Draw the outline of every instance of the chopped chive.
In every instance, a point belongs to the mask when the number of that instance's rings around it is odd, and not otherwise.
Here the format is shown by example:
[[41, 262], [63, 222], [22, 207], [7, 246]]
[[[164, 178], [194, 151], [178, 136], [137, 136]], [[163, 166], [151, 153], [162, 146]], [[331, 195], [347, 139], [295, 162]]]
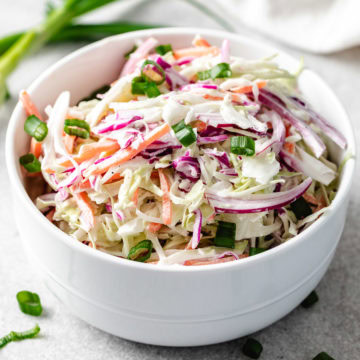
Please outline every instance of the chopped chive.
[[153, 98], [159, 96], [161, 94], [158, 88], [154, 82], [148, 82], [146, 85], [145, 89], [145, 93], [149, 98]]
[[312, 210], [308, 203], [307, 202], [303, 197], [301, 197], [299, 198], [290, 204], [290, 207], [293, 212], [298, 220], [302, 219], [312, 214]]
[[171, 44], [163, 44], [165, 45], [160, 45], [155, 48], [156, 53], [161, 54], [159, 55], [164, 55], [169, 52], [172, 51], [172, 47]]
[[124, 58], [128, 60], [129, 59], [131, 54], [136, 51], [136, 49], [139, 47], [135, 45], [134, 45], [131, 50], [130, 50], [126, 53], [124, 54]]
[[256, 255], [265, 251], [267, 250], [263, 248], [250, 248], [249, 253], [250, 256]]
[[252, 338], [248, 338], [245, 343], [242, 349], [244, 355], [245, 355], [253, 359], [257, 359], [260, 357], [261, 353], [263, 350], [261, 343], [256, 340]]
[[22, 332], [18, 332], [12, 331], [8, 334], [1, 338], [0, 339], [0, 348], [4, 347], [4, 346], [13, 341], [18, 341], [35, 337], [40, 331], [40, 328], [38, 324], [36, 324], [35, 327], [29, 330]]
[[23, 313], [35, 316], [39, 316], [42, 312], [42, 308], [39, 296], [35, 293], [33, 293], [29, 291], [19, 291], [16, 296], [20, 309]]
[[313, 358], [312, 360], [335, 360], [334, 358], [329, 355], [326, 352], [322, 352], [320, 353]]
[[318, 303], [319, 298], [316, 292], [317, 291], [313, 291], [302, 301], [301, 306], [304, 308], [309, 308], [315, 304], [317, 301]]
[[253, 139], [251, 137], [247, 136], [233, 136], [231, 139], [231, 143], [230, 145], [231, 149], [231, 153], [238, 155], [253, 156], [255, 153], [255, 143]]
[[[145, 80], [149, 82], [150, 83], [154, 83], [157, 85], [158, 85], [162, 84], [165, 80], [165, 73], [162, 67], [154, 61], [148, 59], [144, 61], [141, 68], [141, 74]], [[157, 80], [149, 76], [146, 72], [149, 64], [157, 70], [157, 72], [153, 70], [156, 75], [161, 75], [161, 79]], [[153, 69], [151, 68], [150, 68], [151, 70]]]
[[219, 63], [211, 69], [209, 70], [202, 71], [197, 73], [197, 76], [199, 80], [206, 80], [210, 78], [214, 79], [218, 78], [222, 78], [231, 77], [232, 73], [230, 66], [228, 63]]
[[219, 221], [219, 222], [214, 241], [215, 246], [221, 247], [234, 248], [235, 246], [236, 224], [234, 223]]
[[26, 120], [24, 125], [24, 129], [26, 133], [27, 133], [38, 141], [43, 141], [47, 135], [48, 131], [48, 129], [47, 124], [34, 115], [30, 115]]
[[34, 154], [30, 153], [27, 154], [22, 156], [19, 159], [20, 164], [29, 172], [31, 173], [40, 172], [41, 170], [41, 165], [40, 161], [36, 158]]
[[143, 240], [129, 250], [128, 259], [140, 262], [144, 262], [148, 259], [150, 258], [153, 246], [151, 241], [149, 240]]

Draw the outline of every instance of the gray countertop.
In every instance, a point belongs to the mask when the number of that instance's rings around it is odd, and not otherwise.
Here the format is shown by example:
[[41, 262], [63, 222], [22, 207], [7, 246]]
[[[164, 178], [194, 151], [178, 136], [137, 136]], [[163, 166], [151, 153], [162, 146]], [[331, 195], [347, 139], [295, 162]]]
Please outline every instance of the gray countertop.
[[[167, 348], [138, 344], [115, 337], [98, 330], [73, 316], [47, 289], [27, 262], [14, 221], [15, 214], [11, 211], [10, 182], [5, 169], [4, 144], [7, 122], [16, 101], [16, 94], [24, 88], [52, 63], [77, 48], [79, 44], [65, 44], [48, 47], [25, 61], [10, 78], [9, 85], [13, 98], [0, 111], [0, 162], [2, 166], [0, 172], [0, 198], [2, 203], [0, 213], [0, 336], [10, 331], [31, 328], [37, 320], [42, 327], [41, 335], [36, 339], [10, 344], [0, 351], [0, 359], [41, 359], [87, 359], [174, 359], [245, 359], [241, 349], [244, 339], [216, 345], [194, 348]], [[360, 248], [360, 182], [355, 178], [353, 195], [350, 204], [345, 229], [334, 259], [327, 273], [317, 289], [321, 301], [309, 310], [298, 308], [278, 322], [254, 335], [265, 346], [261, 359], [311, 360], [320, 351], [326, 351], [338, 360], [349, 360], [360, 359], [360, 268], [359, 264]], [[279, 48], [299, 57], [304, 54], [306, 64], [321, 75], [331, 86], [344, 105], [353, 123], [358, 139], [360, 135], [360, 47], [327, 56], [323, 56], [304, 53], [275, 44]], [[149, 4], [133, 0], [135, 5], [127, 2], [104, 9], [88, 18], [93, 20], [124, 19], [163, 24], [165, 18], [170, 25], [196, 26], [219, 28], [213, 21], [181, 1], [154, 1]], [[3, 0], [0, 4], [0, 35], [37, 23], [41, 18], [45, 1]], [[45, 307], [45, 315], [37, 319], [22, 314], [18, 309], [15, 296], [21, 289], [29, 289], [39, 294]], [[250, 32], [239, 25], [239, 33], [259, 38]], [[175, 16], [175, 11], [185, 17]]]

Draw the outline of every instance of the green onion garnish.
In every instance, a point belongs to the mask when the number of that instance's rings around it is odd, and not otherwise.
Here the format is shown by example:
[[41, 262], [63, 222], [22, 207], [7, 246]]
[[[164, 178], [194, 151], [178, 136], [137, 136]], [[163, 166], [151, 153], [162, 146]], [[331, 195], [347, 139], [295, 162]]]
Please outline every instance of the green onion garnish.
[[[152, 60], [148, 60], [148, 59], [143, 62], [141, 69], [141, 73], [144, 79], [151, 83], [156, 83], [154, 84], [158, 85], [162, 84], [165, 80], [165, 73], [162, 67], [154, 61]], [[158, 72], [157, 72], [151, 68], [150, 67], [152, 77], [147, 74], [147, 71], [148, 65], [155, 67]], [[154, 79], [154, 75], [159, 76], [161, 76], [160, 79]]]
[[148, 259], [150, 258], [153, 246], [151, 241], [149, 240], [143, 240], [129, 250], [128, 259], [140, 262], [144, 262]]
[[303, 197], [301, 197], [299, 198], [290, 204], [290, 207], [293, 212], [298, 220], [302, 219], [312, 214], [312, 210], [308, 203], [307, 202]]
[[172, 47], [171, 44], [163, 44], [165, 45], [160, 45], [155, 48], [156, 53], [161, 54], [159, 55], [164, 55], [169, 52], [172, 51]]
[[124, 54], [124, 58], [127, 59], [129, 59], [131, 54], [137, 50], [135, 49], [139, 48], [135, 45], [134, 45], [131, 50], [130, 50], [126, 53]]
[[40, 161], [36, 158], [34, 154], [30, 153], [27, 154], [22, 156], [19, 159], [20, 164], [29, 172], [31, 173], [40, 172], [41, 170], [41, 165]]
[[146, 85], [145, 89], [145, 93], [149, 98], [153, 98], [159, 96], [161, 94], [158, 88], [154, 82], [148, 82]]
[[90, 134], [90, 127], [88, 123], [86, 121], [78, 119], [66, 119], [64, 125], [64, 132], [69, 135], [73, 135], [85, 139], [89, 138]]
[[29, 330], [22, 332], [18, 332], [12, 331], [8, 334], [1, 338], [0, 339], [0, 348], [4, 347], [4, 346], [13, 341], [18, 341], [35, 337], [40, 331], [40, 328], [38, 324], [36, 324], [35, 327]]
[[38, 141], [43, 141], [47, 135], [48, 131], [48, 129], [47, 124], [34, 115], [30, 115], [26, 120], [24, 125], [24, 129], [26, 133], [27, 133]]
[[42, 308], [40, 300], [38, 294], [27, 291], [19, 291], [16, 296], [20, 309], [23, 313], [35, 316], [39, 316], [42, 312]]
[[194, 131], [190, 125], [185, 125], [184, 119], [178, 123], [171, 127], [174, 131], [177, 138], [182, 145], [186, 147], [190, 145], [195, 142], [196, 142], [196, 135]]
[[312, 360], [335, 360], [334, 358], [329, 355], [326, 352], [322, 352], [320, 353], [313, 358]]
[[219, 221], [219, 222], [214, 241], [215, 246], [231, 248], [234, 248], [235, 246], [236, 224], [234, 223]]
[[265, 251], [267, 250], [263, 248], [250, 248], [249, 253], [250, 256], [256, 255]]
[[228, 63], [219, 63], [211, 69], [209, 70], [202, 71], [197, 73], [197, 76], [199, 80], [206, 80], [210, 78], [214, 79], [218, 78], [222, 78], [231, 77], [232, 73], [232, 72]]
[[255, 143], [253, 139], [247, 136], [233, 136], [231, 139], [231, 153], [237, 154], [238, 155], [253, 156], [255, 153]]
[[252, 338], [248, 338], [250, 339], [247, 339], [242, 349], [244, 355], [245, 355], [253, 359], [258, 359], [260, 356], [263, 349], [261, 343], [256, 340]]
[[301, 306], [305, 308], [309, 308], [315, 304], [317, 301], [318, 303], [319, 298], [316, 292], [317, 291], [312, 291], [303, 301], [301, 304]]
[[147, 81], [143, 76], [139, 76], [132, 79], [132, 94], [138, 94], [142, 95], [146, 94], [149, 98], [157, 97], [161, 94], [155, 83]]

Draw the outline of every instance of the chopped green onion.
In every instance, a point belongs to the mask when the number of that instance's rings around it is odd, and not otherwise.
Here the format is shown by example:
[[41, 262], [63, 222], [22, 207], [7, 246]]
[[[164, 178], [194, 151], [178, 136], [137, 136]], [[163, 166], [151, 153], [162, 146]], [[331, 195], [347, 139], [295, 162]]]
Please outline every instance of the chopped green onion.
[[13, 341], [18, 341], [35, 337], [40, 331], [40, 328], [38, 324], [36, 324], [35, 327], [29, 330], [22, 332], [18, 332], [12, 331], [8, 334], [1, 338], [0, 339], [0, 348], [4, 347], [4, 346]]
[[136, 51], [136, 49], [139, 47], [135, 45], [134, 45], [131, 50], [124, 54], [124, 58], [128, 60], [129, 59], [131, 54]]
[[86, 121], [78, 119], [66, 119], [64, 125], [64, 131], [66, 134], [76, 136], [85, 139], [89, 138], [90, 134], [90, 127], [88, 123]]
[[257, 359], [260, 357], [261, 353], [263, 350], [261, 343], [256, 340], [252, 338], [248, 338], [250, 339], [247, 339], [242, 349], [244, 355], [245, 355], [253, 359]]
[[139, 94], [144, 95], [147, 84], [147, 83], [143, 78], [142, 76], [137, 76], [139, 77], [134, 77], [132, 81], [132, 90], [131, 88], [132, 94]]
[[185, 122], [186, 121], [182, 120], [176, 124], [172, 126], [173, 131], [176, 133], [185, 128], [186, 127]]
[[317, 301], [318, 303], [319, 298], [316, 292], [317, 291], [312, 291], [303, 301], [301, 304], [301, 306], [305, 308], [309, 308], [315, 304]]
[[265, 251], [267, 250], [263, 248], [250, 248], [249, 253], [250, 256], [256, 255]]
[[293, 212], [298, 220], [302, 219], [312, 214], [312, 210], [308, 203], [307, 202], [303, 197], [301, 197], [299, 198], [290, 204], [290, 207]]
[[19, 291], [16, 296], [20, 309], [23, 313], [35, 316], [39, 316], [42, 312], [42, 308], [40, 300], [38, 294], [27, 291]]
[[[165, 73], [162, 67], [154, 61], [148, 59], [144, 61], [141, 68], [141, 73], [144, 79], [151, 83], [156, 83], [154, 84], [158, 85], [162, 84], [165, 80]], [[155, 74], [161, 76], [160, 80], [157, 80], [151, 77], [146, 73], [148, 64], [149, 65], [153, 66], [159, 71], [157, 72], [151, 68], [150, 70]]]
[[26, 120], [24, 125], [24, 129], [26, 133], [27, 133], [38, 141], [43, 141], [47, 135], [48, 131], [48, 129], [47, 124], [34, 115], [30, 115]]
[[149, 98], [153, 98], [159, 96], [161, 94], [158, 88], [154, 82], [148, 82], [146, 85], [145, 89], [145, 93]]
[[143, 240], [129, 250], [128, 259], [140, 262], [144, 262], [148, 259], [150, 258], [153, 246], [151, 241], [149, 240]]
[[230, 152], [238, 155], [253, 156], [255, 153], [255, 143], [253, 139], [248, 136], [233, 136], [231, 139], [231, 145], [230, 143], [231, 148]]
[[335, 360], [334, 358], [329, 355], [326, 352], [322, 352], [320, 353], [313, 358], [312, 360]]
[[197, 76], [199, 80], [206, 80], [210, 78], [214, 79], [219, 78], [223, 78], [230, 77], [232, 76], [232, 72], [228, 63], [219, 63], [211, 69], [209, 70], [202, 71], [197, 73]]
[[89, 132], [90, 132], [90, 126], [86, 121], [78, 119], [66, 119], [64, 123], [65, 126], [73, 126], [85, 129], [86, 130]]
[[184, 119], [178, 123], [172, 126], [172, 128], [174, 131], [177, 138], [182, 145], [186, 147], [190, 145], [195, 142], [196, 142], [196, 135], [194, 131], [190, 125], [185, 125]]
[[236, 224], [234, 223], [219, 221], [219, 222], [214, 241], [215, 246], [221, 247], [234, 248], [235, 246]]
[[155, 48], [156, 53], [161, 54], [159, 55], [164, 55], [169, 52], [172, 51], [172, 47], [171, 44], [163, 44], [165, 45], [160, 45]]
[[41, 165], [40, 161], [36, 158], [34, 154], [30, 153], [27, 154], [22, 156], [19, 159], [20, 164], [29, 172], [31, 173], [40, 172], [41, 170]]

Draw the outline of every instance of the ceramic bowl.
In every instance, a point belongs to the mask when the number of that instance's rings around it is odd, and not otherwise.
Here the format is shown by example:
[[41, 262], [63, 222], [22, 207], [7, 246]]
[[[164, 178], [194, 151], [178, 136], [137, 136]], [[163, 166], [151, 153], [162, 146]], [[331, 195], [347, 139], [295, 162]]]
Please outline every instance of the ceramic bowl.
[[[153, 266], [121, 259], [92, 249], [74, 240], [51, 223], [37, 210], [25, 190], [18, 160], [28, 150], [29, 138], [22, 129], [26, 117], [21, 105], [17, 104], [9, 124], [6, 143], [6, 159], [13, 193], [15, 214], [20, 234], [30, 259], [38, 268], [47, 285], [65, 306], [81, 319], [105, 331], [124, 338], [148, 344], [175, 346], [190, 346], [217, 343], [249, 334], [265, 327], [280, 319], [296, 307], [316, 286], [325, 273], [333, 257], [343, 229], [354, 170], [354, 160], [349, 160], [344, 166], [338, 193], [328, 212], [302, 233], [284, 244], [259, 255], [228, 263], [196, 267], [168, 266]], [[124, 53], [131, 49], [135, 40], [154, 36], [162, 43], [171, 43], [175, 49], [189, 45], [195, 34], [200, 33], [210, 42], [219, 46], [224, 38], [230, 39], [232, 54], [249, 59], [260, 58], [279, 53], [277, 60], [285, 69], [294, 70], [299, 66], [297, 60], [264, 44], [238, 35], [210, 30], [186, 28], [167, 28], [134, 32], [108, 38], [85, 47], [60, 60], [41, 75], [27, 90], [40, 109], [53, 102], [62, 90], [70, 90], [73, 104], [93, 90], [116, 79], [124, 62]], [[299, 87], [315, 109], [321, 113], [346, 136], [350, 152], [355, 152], [353, 131], [345, 111], [332, 91], [319, 76], [306, 68], [299, 79]], [[345, 155], [334, 146], [329, 148], [332, 158], [339, 163]]]

